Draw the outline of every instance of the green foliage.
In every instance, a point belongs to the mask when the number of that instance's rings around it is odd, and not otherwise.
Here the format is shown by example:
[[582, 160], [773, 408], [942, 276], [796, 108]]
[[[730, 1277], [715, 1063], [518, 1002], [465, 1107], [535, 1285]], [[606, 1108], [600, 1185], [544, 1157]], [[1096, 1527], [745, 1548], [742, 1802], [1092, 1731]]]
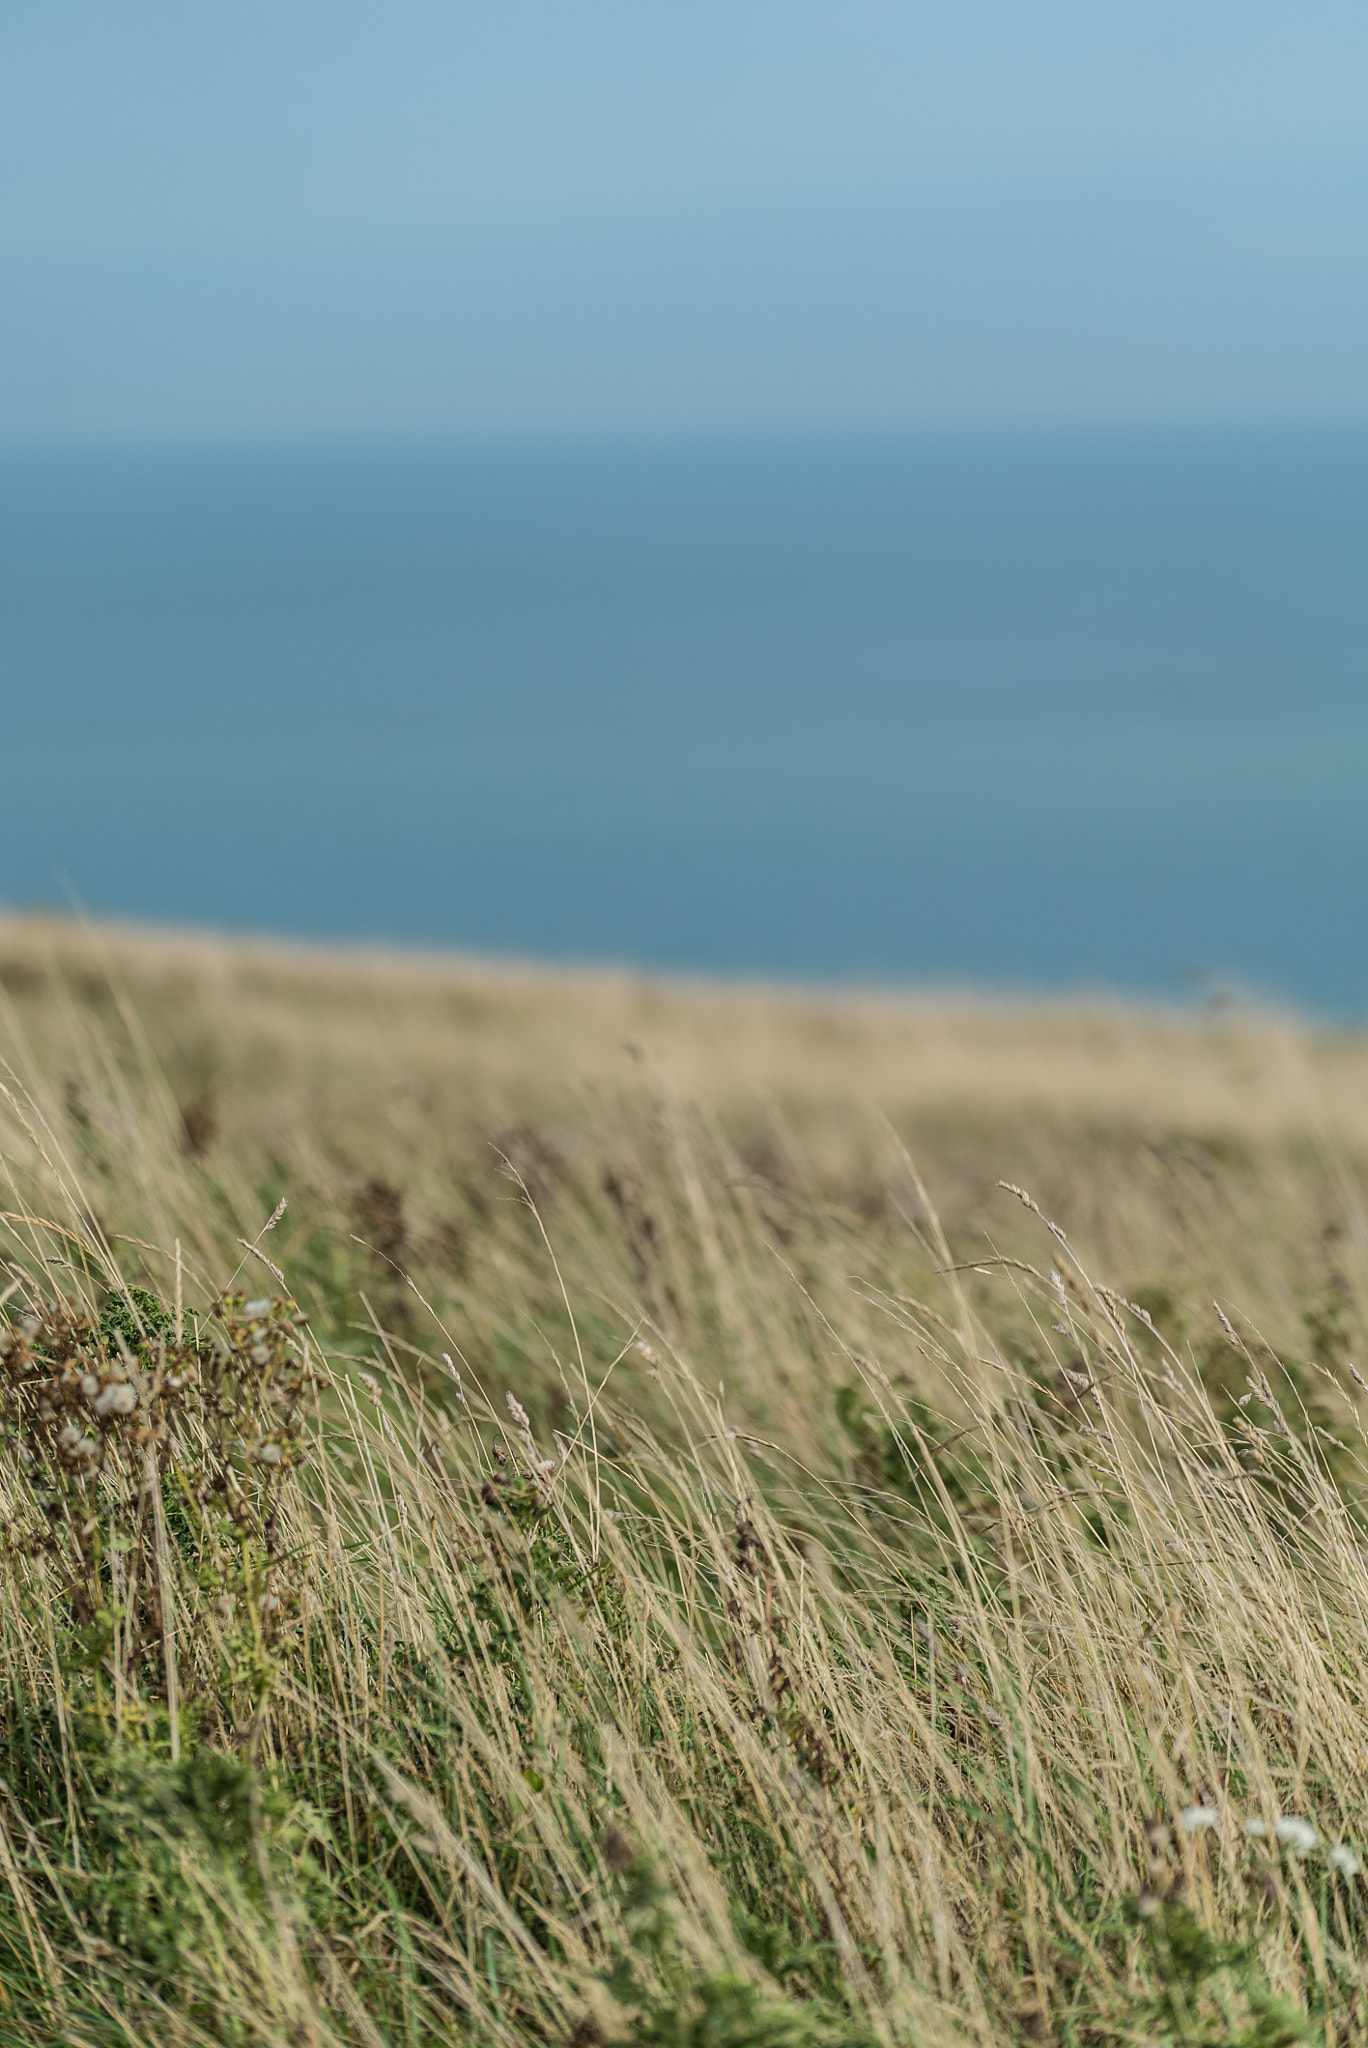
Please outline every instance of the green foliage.
[[1251, 1942], [1218, 1937], [1200, 1922], [1190, 1907], [1176, 1899], [1156, 1902], [1143, 1919], [1158, 1989], [1140, 2001], [1135, 2016], [1137, 2023], [1190, 2048], [1289, 2048], [1321, 2038], [1320, 2031], [1271, 1991]]
[[873, 2048], [869, 2030], [817, 2000], [800, 2001], [785, 1997], [775, 1984], [729, 1971], [704, 1973], [691, 1966], [679, 1948], [673, 1899], [646, 1857], [637, 1852], [621, 1865], [616, 1881], [624, 1906], [623, 1919], [630, 1943], [604, 1981], [615, 2000], [630, 2013], [629, 2041], [653, 2048]]
[[202, 1941], [205, 1910], [241, 1912], [260, 1901], [261, 1883], [253, 1852], [261, 1820], [261, 1798], [255, 1770], [241, 1759], [200, 1748], [173, 1767], [146, 1746], [135, 1744], [93, 1760], [83, 1874], [73, 1887], [74, 1898], [98, 1934], [161, 1981], [174, 1977], [189, 1945]]
[[174, 1332], [174, 1312], [147, 1288], [131, 1285], [110, 1296], [98, 1319], [98, 1334], [106, 1352], [113, 1357], [119, 1356], [120, 1342], [135, 1357], [149, 1353], [159, 1340], [171, 1338]]
[[817, 2006], [780, 2000], [753, 1982], [726, 1974], [705, 1978], [651, 2005], [633, 2027], [631, 2041], [656, 2048], [855, 2048], [873, 2038]]

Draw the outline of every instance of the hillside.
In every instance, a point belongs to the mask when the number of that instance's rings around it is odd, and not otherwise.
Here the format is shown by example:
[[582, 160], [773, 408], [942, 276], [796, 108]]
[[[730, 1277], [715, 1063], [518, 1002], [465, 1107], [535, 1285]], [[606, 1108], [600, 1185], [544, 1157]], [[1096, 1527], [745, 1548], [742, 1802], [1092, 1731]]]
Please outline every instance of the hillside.
[[1358, 1855], [1368, 1842], [1362, 1432], [1368, 1041], [1261, 1016], [885, 995], [827, 997], [13, 920], [0, 924], [8, 1293], [0, 1342], [6, 1572], [0, 2040], [84, 2042], [934, 2042], [1362, 2040], [1368, 1960]]

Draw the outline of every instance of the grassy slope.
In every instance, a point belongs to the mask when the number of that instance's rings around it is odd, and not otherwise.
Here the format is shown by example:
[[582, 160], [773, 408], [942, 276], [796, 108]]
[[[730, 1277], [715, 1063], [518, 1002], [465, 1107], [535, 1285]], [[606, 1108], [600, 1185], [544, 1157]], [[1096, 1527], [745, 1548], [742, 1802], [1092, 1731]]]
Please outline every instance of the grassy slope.
[[[32, 2041], [1033, 2041], [1362, 2039], [1368, 2002], [1361, 1885], [1324, 1852], [1368, 1841], [1359, 1387], [1368, 1047], [1269, 1021], [888, 1000], [832, 1002], [16, 924], [0, 927], [0, 1035], [15, 1078], [3, 1133], [15, 1340], [5, 1367], [7, 1769], [1, 1802], [0, 2039]], [[311, 1331], [251, 1333], [205, 1315], [225, 1285], [300, 1301]], [[82, 1381], [136, 1385], [138, 1406], [93, 1420]], [[169, 1390], [178, 1244], [188, 1390]], [[1293, 1815], [1315, 1824], [1315, 1851], [1243, 1830]], [[89, 1310], [65, 1336], [41, 1311], [59, 1293]], [[1026, 1186], [1067, 1243], [997, 1180]], [[1198, 1805], [1219, 1818], [1187, 1835], [1175, 1817]], [[150, 1290], [118, 1323], [119, 1282]]]

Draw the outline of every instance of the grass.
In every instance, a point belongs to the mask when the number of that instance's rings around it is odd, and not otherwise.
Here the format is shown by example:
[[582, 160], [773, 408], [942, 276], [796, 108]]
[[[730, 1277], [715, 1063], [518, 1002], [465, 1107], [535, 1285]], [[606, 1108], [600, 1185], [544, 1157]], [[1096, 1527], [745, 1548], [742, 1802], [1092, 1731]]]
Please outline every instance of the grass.
[[1271, 1020], [923, 1002], [816, 1000], [282, 951], [16, 921], [0, 929], [5, 1301], [0, 1311], [0, 1866], [0, 2043], [659, 2044], [1336, 2043], [1368, 2037], [1368, 1610], [1364, 1544], [1362, 1183], [1368, 1046]]

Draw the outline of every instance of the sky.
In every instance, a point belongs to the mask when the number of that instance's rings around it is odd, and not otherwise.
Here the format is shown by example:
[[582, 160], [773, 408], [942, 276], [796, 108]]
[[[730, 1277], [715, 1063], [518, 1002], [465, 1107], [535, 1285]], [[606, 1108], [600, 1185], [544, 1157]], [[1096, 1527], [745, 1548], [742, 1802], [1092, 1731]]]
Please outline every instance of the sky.
[[8, 0], [0, 11], [0, 443], [131, 442], [815, 432], [970, 425], [1368, 418], [1368, 8], [1356, 0], [597, 0]]

